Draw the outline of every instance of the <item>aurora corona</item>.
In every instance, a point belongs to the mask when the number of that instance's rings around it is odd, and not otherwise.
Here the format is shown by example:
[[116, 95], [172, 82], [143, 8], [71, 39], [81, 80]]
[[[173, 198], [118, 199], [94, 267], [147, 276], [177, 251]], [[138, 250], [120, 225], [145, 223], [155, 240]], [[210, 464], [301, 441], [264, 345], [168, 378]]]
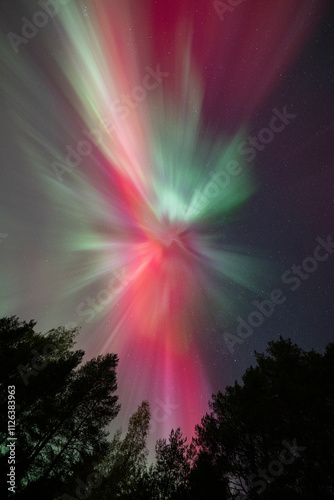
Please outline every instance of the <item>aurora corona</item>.
[[[245, 39], [238, 46], [243, 57], [233, 58], [233, 30], [228, 19], [222, 23], [214, 11], [198, 16], [196, 41], [195, 27], [181, 6], [171, 7], [168, 35], [158, 8], [151, 14], [149, 2], [110, 2], [103, 0], [88, 2], [82, 11], [82, 2], [70, 2], [60, 7], [54, 20], [61, 47], [54, 51], [52, 36], [48, 42], [55, 61], [47, 77], [52, 83], [52, 139], [39, 128], [39, 122], [25, 124], [22, 147], [49, 203], [55, 267], [64, 275], [62, 285], [57, 288], [57, 314], [61, 303], [65, 307], [68, 327], [81, 326], [79, 341], [90, 355], [116, 351], [120, 358], [119, 373], [120, 389], [129, 396], [122, 404], [123, 415], [128, 416], [143, 399], [151, 399], [153, 412], [159, 407], [161, 432], [180, 425], [185, 434], [190, 434], [204, 412], [212, 389], [207, 368], [207, 336], [211, 326], [211, 318], [218, 311], [224, 322], [236, 317], [244, 298], [263, 289], [258, 278], [259, 261], [252, 252], [229, 239], [229, 224], [234, 223], [257, 188], [253, 168], [239, 149], [248, 133], [246, 113], [250, 116], [257, 104], [266, 98], [276, 79], [301, 42], [302, 36], [293, 38], [291, 54], [285, 55], [278, 47], [274, 67], [266, 50], [270, 36], [262, 44]], [[219, 33], [225, 29], [225, 46], [218, 47], [220, 66], [225, 72], [221, 118], [223, 124], [232, 123], [223, 134], [205, 115], [206, 87], [219, 85], [204, 58], [200, 65], [198, 54], [199, 41], [206, 46], [205, 57], [211, 50], [207, 32]], [[283, 3], [273, 37], [280, 40], [290, 34], [288, 1]], [[254, 23], [268, 22], [269, 9], [276, 20], [276, 6], [252, 12]], [[31, 74], [27, 61], [13, 66], [10, 55], [5, 55], [6, 64], [19, 74]], [[246, 2], [233, 12], [234, 19], [247, 27], [248, 18]], [[257, 45], [263, 48], [260, 66], [252, 65], [253, 56], [247, 52]], [[252, 103], [243, 103], [245, 84], [254, 89]], [[26, 116], [35, 116], [33, 107], [25, 103]], [[248, 61], [247, 71], [240, 77], [243, 60]], [[307, 21], [298, 25], [306, 33]], [[201, 66], [207, 68], [207, 75], [201, 75]], [[19, 97], [13, 94], [13, 101], [19, 103]], [[258, 37], [264, 30], [253, 30]]]

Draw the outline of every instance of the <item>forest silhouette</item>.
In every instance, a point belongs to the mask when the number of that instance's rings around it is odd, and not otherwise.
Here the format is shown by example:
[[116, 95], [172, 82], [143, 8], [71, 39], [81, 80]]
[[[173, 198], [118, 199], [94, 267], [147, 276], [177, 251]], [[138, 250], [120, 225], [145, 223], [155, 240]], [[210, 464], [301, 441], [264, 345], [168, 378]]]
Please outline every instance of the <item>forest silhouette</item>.
[[241, 381], [212, 395], [208, 412], [197, 425], [191, 442], [187, 442], [180, 428], [171, 430], [169, 439], [158, 439], [155, 448], [155, 462], [149, 465], [146, 443], [150, 426], [150, 406], [145, 400], [131, 417], [125, 434], [118, 430], [112, 435], [108, 434], [107, 427], [120, 411], [121, 396], [116, 395], [118, 355], [112, 352], [83, 362], [84, 351], [75, 349], [76, 329], [56, 328], [44, 334], [36, 332], [36, 321], [24, 322], [14, 316], [0, 319], [1, 458], [1, 485], [3, 491], [18, 499], [164, 500], [285, 499], [334, 499], [334, 343], [329, 343], [323, 355], [313, 350], [307, 352], [283, 337], [269, 343], [265, 353], [255, 353], [256, 363], [245, 371]]

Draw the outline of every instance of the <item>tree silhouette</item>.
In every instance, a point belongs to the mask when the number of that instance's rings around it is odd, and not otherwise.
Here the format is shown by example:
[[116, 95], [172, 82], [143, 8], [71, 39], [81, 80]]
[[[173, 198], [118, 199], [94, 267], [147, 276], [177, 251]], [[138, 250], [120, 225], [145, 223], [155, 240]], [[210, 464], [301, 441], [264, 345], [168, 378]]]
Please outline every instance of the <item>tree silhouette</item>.
[[[118, 397], [113, 394], [117, 388], [116, 379], [117, 356], [113, 353], [98, 357], [79, 366], [83, 356], [83, 351], [72, 351], [76, 330], [69, 331], [61, 327], [44, 335], [34, 332], [35, 322], [20, 322], [16, 317], [0, 319], [1, 372], [0, 389], [2, 405], [6, 404], [8, 386], [15, 386], [16, 416], [15, 431], [19, 448], [16, 458], [16, 498], [51, 498], [51, 490], [55, 495], [62, 492], [71, 475], [71, 471], [76, 464], [84, 464], [88, 459], [105, 452], [107, 445], [107, 433], [105, 427], [119, 412]], [[7, 469], [7, 412], [2, 412], [1, 433], [2, 449], [1, 464], [3, 470]]]
[[202, 419], [201, 425], [197, 426], [195, 443], [198, 448], [198, 461], [204, 457], [209, 461], [213, 469], [220, 471], [220, 477], [228, 480], [230, 496], [273, 499], [280, 498], [332, 498], [334, 494], [334, 435], [333, 428], [334, 406], [334, 344], [329, 344], [324, 355], [312, 351], [306, 352], [281, 337], [278, 342], [270, 342], [266, 354], [256, 353], [257, 366], [248, 368], [242, 378], [243, 386], [237, 383], [232, 387], [227, 387], [225, 394], [219, 393], [213, 396], [210, 406], [212, 411]]
[[120, 498], [127, 499], [136, 498], [136, 492], [143, 473], [146, 466], [146, 460], [148, 453], [146, 446], [146, 440], [149, 432], [150, 412], [148, 401], [144, 401], [130, 418], [127, 432], [123, 440], [121, 437], [121, 430], [117, 431], [110, 442], [108, 451], [103, 459], [95, 470], [101, 475], [102, 481], [101, 487], [94, 494], [91, 498], [102, 500], [111, 500], [115, 498]]
[[166, 500], [173, 497], [173, 495], [182, 490], [182, 494], [187, 488], [187, 480], [190, 470], [190, 461], [188, 455], [188, 447], [186, 443], [187, 438], [183, 438], [179, 427], [175, 432], [172, 428], [169, 438], [169, 442], [165, 439], [158, 439], [155, 449], [156, 455], [156, 463], [153, 471], [153, 475], [157, 488], [160, 493], [159, 498]]
[[[214, 395], [209, 403], [210, 411], [196, 428], [192, 442], [189, 447], [179, 428], [171, 431], [169, 439], [158, 439], [156, 446], [156, 461], [148, 467], [146, 441], [149, 432], [150, 410], [146, 400], [131, 417], [124, 439], [119, 429], [109, 441], [106, 427], [119, 411], [116, 380], [117, 354], [107, 354], [82, 363], [84, 352], [73, 348], [77, 331], [60, 327], [43, 334], [35, 332], [36, 322], [21, 322], [15, 317], [0, 319], [0, 394], [2, 407], [0, 428], [2, 484], [6, 492], [10, 436], [17, 436], [17, 452], [15, 458], [16, 487], [15, 494], [18, 499], [107, 500], [221, 500], [262, 498], [268, 500], [327, 499], [334, 498], [334, 343], [329, 344], [324, 354], [304, 351], [289, 340], [270, 341], [265, 354], [255, 353], [256, 366], [248, 368], [242, 378], [242, 384], [237, 383]], [[15, 401], [15, 425], [9, 416], [7, 403], [12, 409]]]

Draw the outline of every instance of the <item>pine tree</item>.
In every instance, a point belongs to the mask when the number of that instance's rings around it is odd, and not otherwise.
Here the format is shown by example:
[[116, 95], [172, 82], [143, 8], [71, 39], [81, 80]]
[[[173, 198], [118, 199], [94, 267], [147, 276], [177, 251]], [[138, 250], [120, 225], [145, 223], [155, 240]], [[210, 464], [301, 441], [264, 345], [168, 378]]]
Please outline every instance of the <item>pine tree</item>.
[[129, 421], [128, 430], [123, 440], [121, 437], [122, 432], [120, 428], [115, 434], [110, 443], [109, 451], [96, 470], [104, 477], [103, 484], [96, 494], [96, 498], [109, 500], [115, 498], [136, 498], [135, 495], [136, 490], [146, 466], [146, 460], [148, 453], [146, 446], [146, 442], [149, 430], [150, 414], [149, 403], [145, 400], [138, 408], [137, 412], [132, 415]]
[[[46, 498], [45, 492], [62, 492], [71, 476], [72, 469], [97, 454], [105, 452], [107, 444], [107, 432], [104, 428], [119, 412], [118, 397], [113, 394], [117, 388], [116, 377], [117, 357], [114, 353], [98, 357], [80, 365], [84, 352], [79, 350], [73, 350], [77, 331], [60, 327], [43, 335], [34, 331], [35, 322], [20, 322], [16, 317], [0, 319], [0, 343], [1, 349], [0, 396], [3, 407], [7, 404], [8, 387], [15, 387], [16, 418], [15, 433], [20, 447], [16, 457], [17, 498]], [[2, 452], [1, 465], [5, 471], [7, 467], [7, 412], [2, 412], [1, 431]]]

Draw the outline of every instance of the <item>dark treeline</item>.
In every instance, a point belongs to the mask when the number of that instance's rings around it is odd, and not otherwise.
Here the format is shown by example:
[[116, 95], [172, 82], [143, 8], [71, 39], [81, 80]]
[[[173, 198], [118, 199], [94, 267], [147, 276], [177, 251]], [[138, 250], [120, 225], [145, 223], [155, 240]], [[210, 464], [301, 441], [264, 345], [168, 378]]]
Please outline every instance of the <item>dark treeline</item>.
[[154, 464], [148, 465], [146, 444], [150, 423], [150, 406], [145, 400], [130, 419], [125, 437], [120, 430], [108, 437], [107, 426], [119, 413], [116, 372], [118, 361], [117, 354], [107, 354], [83, 363], [84, 351], [74, 349], [77, 331], [60, 327], [43, 334], [35, 332], [36, 322], [21, 322], [15, 317], [0, 319], [1, 458], [1, 491], [19, 499], [160, 500], [288, 499], [334, 499], [334, 343], [329, 344], [323, 355], [314, 351], [306, 352], [287, 339], [269, 343], [265, 354], [255, 353], [256, 365], [246, 370], [241, 384], [237, 383], [214, 395], [209, 403], [210, 411], [195, 428], [195, 437], [188, 443], [180, 429], [172, 429], [168, 440], [160, 438], [156, 443], [156, 456]]

